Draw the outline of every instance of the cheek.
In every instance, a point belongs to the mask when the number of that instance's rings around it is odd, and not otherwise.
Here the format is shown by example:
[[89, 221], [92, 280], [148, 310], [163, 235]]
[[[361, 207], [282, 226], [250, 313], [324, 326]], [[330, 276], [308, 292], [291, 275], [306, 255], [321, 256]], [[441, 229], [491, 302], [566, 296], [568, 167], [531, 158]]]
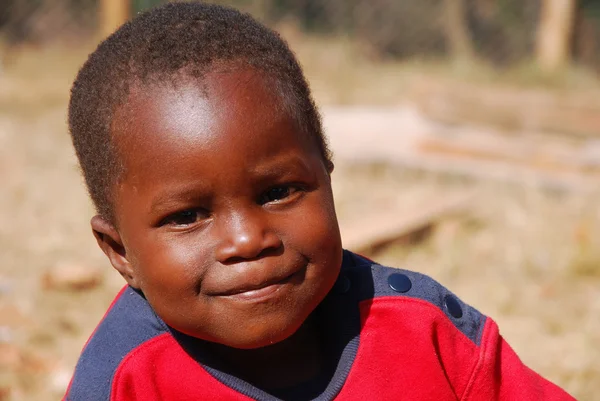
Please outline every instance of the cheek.
[[339, 236], [340, 238], [339, 228], [331, 189], [328, 186], [328, 189], [322, 193], [318, 200], [319, 206], [314, 208], [320, 212], [314, 213], [313, 222], [318, 229], [318, 233], [323, 237], [329, 238], [329, 241], [340, 241]]
[[296, 247], [310, 259], [315, 262], [331, 258], [331, 255], [341, 254], [341, 242], [338, 224], [332, 197], [329, 192], [323, 191], [322, 193], [309, 197], [297, 215], [290, 218], [290, 221], [286, 222], [287, 234], [284, 234], [291, 247]]
[[197, 251], [203, 247], [194, 233], [184, 234], [175, 234], [171, 233], [160, 237], [149, 238], [142, 247], [136, 248], [142, 250], [135, 258], [136, 262], [134, 268], [140, 279], [140, 285], [148, 291], [158, 290], [163, 293], [195, 290], [199, 285], [203, 272], [206, 268], [207, 262], [206, 257], [207, 253]]
[[338, 224], [332, 197], [330, 193], [325, 192], [307, 203], [298, 222], [290, 222], [290, 227], [294, 227], [290, 234], [290, 247], [295, 247], [298, 252], [308, 259], [309, 267], [306, 272], [306, 285], [303, 290], [302, 296], [311, 308], [316, 307], [316, 302], [320, 302], [332, 288], [339, 274], [342, 261], [342, 246]]

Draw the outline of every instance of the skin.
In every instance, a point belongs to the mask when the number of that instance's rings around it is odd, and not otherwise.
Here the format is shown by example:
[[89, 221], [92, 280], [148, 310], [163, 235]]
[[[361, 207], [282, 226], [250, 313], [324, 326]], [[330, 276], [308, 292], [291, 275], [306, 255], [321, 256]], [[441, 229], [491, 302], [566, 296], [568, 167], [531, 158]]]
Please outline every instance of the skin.
[[341, 267], [342, 250], [328, 170], [312, 137], [301, 132], [268, 81], [255, 71], [238, 70], [207, 75], [201, 82], [184, 79], [176, 85], [133, 88], [126, 104], [117, 111], [113, 124], [113, 137], [125, 170], [114, 193], [115, 224], [96, 216], [92, 219], [92, 228], [99, 244], [115, 268], [131, 286], [141, 290], [155, 311], [168, 325], [186, 334], [216, 343], [225, 360], [232, 360], [232, 369], [262, 385], [268, 386], [267, 376], [285, 385], [306, 379], [319, 370], [318, 333], [309, 316], [332, 288]]

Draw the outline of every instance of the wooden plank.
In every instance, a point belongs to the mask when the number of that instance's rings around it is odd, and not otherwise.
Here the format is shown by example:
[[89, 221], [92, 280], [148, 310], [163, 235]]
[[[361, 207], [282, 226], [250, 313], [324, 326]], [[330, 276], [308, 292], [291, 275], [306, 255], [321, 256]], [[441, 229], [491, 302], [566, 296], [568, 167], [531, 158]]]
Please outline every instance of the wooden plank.
[[428, 200], [416, 210], [407, 210], [399, 206], [390, 209], [376, 210], [371, 214], [362, 216], [361, 219], [346, 223], [341, 223], [342, 241], [345, 248], [360, 253], [368, 253], [373, 249], [394, 241], [409, 237], [432, 227], [444, 218], [449, 216], [466, 212], [474, 203], [475, 192], [471, 191], [466, 193], [462, 193]]
[[484, 181], [497, 181], [530, 187], [536, 187], [553, 190], [591, 192], [600, 189], [600, 139], [554, 135], [543, 132], [529, 132], [509, 133], [489, 128], [473, 126], [450, 127], [433, 123], [409, 108], [384, 109], [353, 108], [343, 109], [325, 108], [324, 123], [338, 164], [348, 163], [355, 164], [386, 163], [412, 169], [444, 174], [456, 175]]
[[598, 91], [593, 89], [560, 93], [548, 91], [485, 85], [478, 85], [469, 83], [437, 82], [431, 79], [416, 79], [410, 90], [412, 100], [416, 102], [421, 112], [430, 119], [449, 124], [476, 124], [501, 128], [510, 131], [545, 131], [579, 137], [600, 137], [600, 103], [598, 99]]

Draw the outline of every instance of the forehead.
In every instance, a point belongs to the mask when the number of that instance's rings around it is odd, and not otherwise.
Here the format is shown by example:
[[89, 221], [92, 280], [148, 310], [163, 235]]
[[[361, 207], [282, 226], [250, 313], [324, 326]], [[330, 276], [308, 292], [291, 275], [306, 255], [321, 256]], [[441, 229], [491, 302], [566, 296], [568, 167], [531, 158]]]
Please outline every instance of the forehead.
[[309, 137], [301, 133], [291, 111], [273, 80], [254, 70], [216, 71], [208, 74], [200, 80], [187, 78], [166, 84], [136, 85], [132, 90], [125, 105], [116, 111], [112, 129], [114, 142], [125, 167], [124, 175], [154, 166], [149, 154], [153, 155], [154, 161], [162, 160], [169, 164], [168, 157], [179, 157], [188, 152], [191, 146], [202, 147], [204, 154], [211, 151], [223, 152], [224, 148], [238, 147], [240, 152], [247, 151], [265, 153], [274, 152], [285, 142], [299, 143], [312, 154], [316, 148]]
[[169, 133], [174, 127], [181, 131], [197, 131], [203, 128], [207, 131], [216, 123], [236, 118], [239, 122], [270, 124], [276, 119], [291, 117], [291, 107], [286, 107], [285, 97], [281, 95], [273, 79], [257, 71], [248, 69], [238, 70], [215, 70], [199, 78], [181, 76], [149, 83], [137, 83], [133, 85], [125, 103], [116, 110], [113, 120], [111, 130], [114, 139], [118, 142], [126, 141], [135, 134], [133, 128], [142, 124], [144, 129], [157, 128]]

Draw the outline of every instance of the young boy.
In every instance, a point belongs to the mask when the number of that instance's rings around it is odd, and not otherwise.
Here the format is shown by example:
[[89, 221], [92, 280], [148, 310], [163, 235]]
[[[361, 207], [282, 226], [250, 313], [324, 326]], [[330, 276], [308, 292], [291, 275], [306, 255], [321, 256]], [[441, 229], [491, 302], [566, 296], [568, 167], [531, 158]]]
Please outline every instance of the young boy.
[[99, 213], [90, 221], [96, 240], [114, 267], [127, 282], [83, 350], [65, 399], [74, 401], [119, 400], [573, 400], [564, 392], [526, 367], [499, 335], [497, 325], [428, 277], [412, 272], [387, 268], [342, 249], [330, 183], [333, 166], [314, 103], [298, 63], [282, 38], [249, 17], [227, 8], [197, 3], [173, 3], [140, 15], [103, 42], [83, 66], [73, 86], [69, 112], [70, 132], [90, 193]]

